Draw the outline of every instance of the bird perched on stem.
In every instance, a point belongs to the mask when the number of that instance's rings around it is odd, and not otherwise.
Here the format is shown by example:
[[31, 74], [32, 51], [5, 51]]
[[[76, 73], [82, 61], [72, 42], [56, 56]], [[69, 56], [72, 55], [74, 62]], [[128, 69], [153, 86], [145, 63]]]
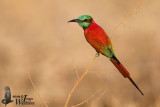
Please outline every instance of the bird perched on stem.
[[68, 22], [76, 22], [83, 28], [85, 37], [88, 42], [96, 51], [99, 57], [99, 53], [100, 53], [108, 58], [109, 58], [109, 59], [119, 71], [123, 76], [124, 78], [128, 78], [131, 82], [139, 91], [142, 95], [144, 95], [140, 89], [138, 87], [131, 77], [129, 73], [126, 69], [117, 58], [110, 39], [105, 32], [100, 26], [96, 24], [92, 17], [88, 15], [83, 15], [81, 16], [76, 19], [71, 20]]
[[3, 100], [2, 101], [3, 104], [5, 104], [5, 106], [10, 103], [14, 101], [12, 100], [11, 99], [11, 92], [9, 87], [7, 85], [5, 88], [5, 96]]

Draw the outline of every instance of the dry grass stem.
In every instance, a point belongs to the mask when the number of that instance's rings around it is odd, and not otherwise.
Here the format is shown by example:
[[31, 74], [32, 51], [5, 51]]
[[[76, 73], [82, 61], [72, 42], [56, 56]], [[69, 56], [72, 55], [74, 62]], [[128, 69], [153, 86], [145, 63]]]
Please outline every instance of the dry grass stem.
[[92, 95], [82, 102], [76, 105], [75, 105], [71, 107], [76, 107], [81, 105], [87, 102], [92, 98], [100, 91], [103, 89], [100, 89], [98, 90], [92, 94]]
[[95, 105], [96, 102], [108, 91], [105, 90], [93, 103], [92, 101], [91, 107], [94, 105]]
[[135, 12], [136, 12], [137, 9], [143, 4], [144, 0], [136, 7], [136, 9], [132, 11], [129, 15], [122, 20], [122, 22], [115, 27], [110, 34], [109, 37], [111, 37], [112, 33], [122, 24], [125, 20]]
[[69, 94], [69, 95], [65, 104], [65, 107], [67, 107], [69, 101], [72, 94], [76, 88], [77, 86], [84, 77], [88, 72], [91, 66], [95, 60], [96, 58], [96, 56], [95, 56], [89, 65], [86, 70], [79, 79], [74, 86]]
[[35, 90], [36, 93], [40, 99], [43, 104], [47, 107], [48, 107], [47, 103], [45, 102], [48, 102], [43, 100], [43, 99], [38, 92], [38, 91], [32, 80], [30, 73], [28, 71], [28, 76], [30, 81], [32, 85]]

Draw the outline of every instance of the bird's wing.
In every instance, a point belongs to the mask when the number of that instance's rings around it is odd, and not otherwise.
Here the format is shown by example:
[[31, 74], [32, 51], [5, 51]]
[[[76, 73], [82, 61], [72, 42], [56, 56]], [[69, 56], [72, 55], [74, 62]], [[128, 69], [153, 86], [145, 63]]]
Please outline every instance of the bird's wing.
[[7, 85], [7, 87], [5, 87], [5, 98], [9, 100], [10, 99], [11, 101], [11, 94], [10, 89]]

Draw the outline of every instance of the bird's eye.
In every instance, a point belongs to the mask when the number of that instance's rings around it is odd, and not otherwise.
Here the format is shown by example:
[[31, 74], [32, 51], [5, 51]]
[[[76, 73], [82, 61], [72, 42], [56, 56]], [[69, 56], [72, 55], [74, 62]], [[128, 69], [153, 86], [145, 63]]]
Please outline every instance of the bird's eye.
[[86, 22], [89, 20], [86, 19], [82, 21]]

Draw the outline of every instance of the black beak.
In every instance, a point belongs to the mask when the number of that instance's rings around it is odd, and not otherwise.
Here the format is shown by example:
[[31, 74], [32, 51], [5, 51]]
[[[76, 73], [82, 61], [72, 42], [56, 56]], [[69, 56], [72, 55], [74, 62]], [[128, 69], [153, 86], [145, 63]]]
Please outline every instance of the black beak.
[[78, 19], [74, 19], [67, 22], [75, 22], [80, 23], [82, 21]]

